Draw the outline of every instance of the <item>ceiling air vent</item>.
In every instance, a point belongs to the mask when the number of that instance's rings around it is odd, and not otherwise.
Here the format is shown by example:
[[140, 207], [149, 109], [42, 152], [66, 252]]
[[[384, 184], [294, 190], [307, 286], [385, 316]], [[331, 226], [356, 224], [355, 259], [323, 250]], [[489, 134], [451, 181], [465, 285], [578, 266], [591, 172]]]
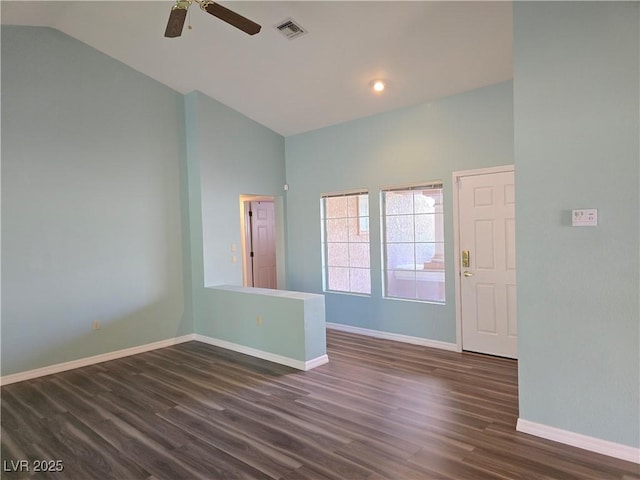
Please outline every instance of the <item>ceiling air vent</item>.
[[282, 35], [291, 40], [307, 33], [307, 30], [291, 18], [287, 18], [274, 26]]

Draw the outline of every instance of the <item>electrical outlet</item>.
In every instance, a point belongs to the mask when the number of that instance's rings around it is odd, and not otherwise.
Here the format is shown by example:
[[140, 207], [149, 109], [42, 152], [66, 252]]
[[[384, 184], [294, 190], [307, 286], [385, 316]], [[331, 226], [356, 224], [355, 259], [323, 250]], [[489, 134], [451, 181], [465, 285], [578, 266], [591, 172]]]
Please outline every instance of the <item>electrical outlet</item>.
[[101, 328], [100, 324], [98, 320], [94, 320], [92, 324], [92, 329], [95, 330], [99, 330]]
[[256, 319], [256, 325], [261, 326], [263, 323], [263, 317], [260, 315], [258, 315]]

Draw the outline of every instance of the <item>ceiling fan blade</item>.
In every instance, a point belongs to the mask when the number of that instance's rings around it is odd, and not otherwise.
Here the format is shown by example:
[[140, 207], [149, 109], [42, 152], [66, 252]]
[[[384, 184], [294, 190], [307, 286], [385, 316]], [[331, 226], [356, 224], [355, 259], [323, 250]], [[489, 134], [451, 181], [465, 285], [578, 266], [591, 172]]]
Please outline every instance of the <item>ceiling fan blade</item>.
[[187, 13], [187, 9], [175, 5], [171, 10], [169, 18], [164, 36], [168, 38], [173, 38], [181, 36]]
[[260, 25], [242, 16], [215, 2], [202, 2], [202, 8], [212, 15], [224, 21], [250, 35], [256, 35], [261, 29]]

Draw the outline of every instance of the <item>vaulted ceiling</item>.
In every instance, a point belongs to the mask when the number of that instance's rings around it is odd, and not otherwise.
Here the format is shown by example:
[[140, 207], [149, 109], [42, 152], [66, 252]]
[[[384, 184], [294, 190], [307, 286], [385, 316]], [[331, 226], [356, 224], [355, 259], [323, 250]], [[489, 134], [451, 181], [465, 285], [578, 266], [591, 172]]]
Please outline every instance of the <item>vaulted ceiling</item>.
[[[379, 2], [313, 1], [271, 2], [228, 1], [221, 4], [262, 25], [262, 32], [249, 36], [201, 10], [195, 2], [191, 6], [182, 37], [170, 39], [163, 36], [169, 13], [174, 1], [158, 1], [2, 2], [2, 24], [50, 26], [78, 39], [182, 93], [198, 90], [283, 135], [295, 134], [473, 89], [512, 78], [512, 3], [507, 1], [487, 2], [384, 1]], [[290, 16], [309, 32], [293, 41], [286, 38], [273, 26]], [[369, 82], [379, 78], [385, 79], [389, 87], [381, 94], [373, 94]]]

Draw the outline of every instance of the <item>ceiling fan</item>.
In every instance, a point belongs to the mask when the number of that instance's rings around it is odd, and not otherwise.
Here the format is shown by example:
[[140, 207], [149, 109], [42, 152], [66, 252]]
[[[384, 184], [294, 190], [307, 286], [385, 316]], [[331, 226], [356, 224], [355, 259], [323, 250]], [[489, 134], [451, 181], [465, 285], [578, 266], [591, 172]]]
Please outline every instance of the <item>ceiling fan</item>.
[[[193, 0], [198, 3], [201, 9], [250, 35], [256, 35], [260, 30], [262, 26], [211, 0]], [[164, 36], [169, 38], [173, 38], [181, 36], [188, 9], [193, 1], [191, 0], [176, 0], [176, 4], [172, 7]]]

